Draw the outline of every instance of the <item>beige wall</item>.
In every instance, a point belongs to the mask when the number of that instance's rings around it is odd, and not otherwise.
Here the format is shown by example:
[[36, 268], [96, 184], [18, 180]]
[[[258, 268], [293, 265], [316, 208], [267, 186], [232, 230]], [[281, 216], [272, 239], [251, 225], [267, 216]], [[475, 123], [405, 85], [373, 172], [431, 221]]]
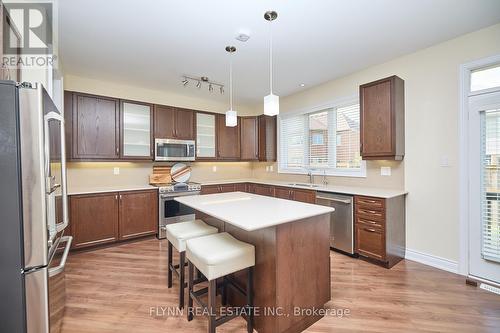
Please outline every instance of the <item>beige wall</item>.
[[[376, 175], [377, 164], [368, 163], [368, 178], [364, 180], [335, 178], [331, 181], [338, 184], [350, 183], [355, 184], [364, 182], [378, 186], [388, 185], [393, 186], [403, 185], [409, 192], [407, 199], [407, 248], [453, 261], [458, 261], [459, 253], [459, 219], [458, 215], [459, 197], [459, 134], [458, 130], [459, 110], [459, 66], [464, 63], [500, 53], [500, 23], [490, 27], [370, 68], [281, 99], [281, 108], [282, 112], [320, 105], [332, 100], [356, 94], [360, 84], [396, 74], [405, 80], [406, 134], [406, 153], [404, 161], [404, 168], [400, 165], [390, 180]], [[450, 167], [441, 167], [440, 163], [442, 156], [448, 156]], [[253, 173], [258, 176], [265, 175], [260, 165]]]

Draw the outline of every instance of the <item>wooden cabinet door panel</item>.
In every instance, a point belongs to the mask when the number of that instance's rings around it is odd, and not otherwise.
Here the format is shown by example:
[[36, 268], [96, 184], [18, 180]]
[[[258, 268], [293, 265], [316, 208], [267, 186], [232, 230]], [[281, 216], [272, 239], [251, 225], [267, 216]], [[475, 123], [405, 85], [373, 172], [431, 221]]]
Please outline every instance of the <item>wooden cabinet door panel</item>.
[[316, 197], [315, 191], [301, 190], [294, 189], [293, 191], [292, 189], [292, 198], [293, 200], [307, 203], [315, 203]]
[[224, 160], [238, 160], [240, 157], [240, 127], [239, 125], [240, 121], [238, 118], [238, 126], [232, 127], [227, 127], [225, 124], [225, 115], [217, 115], [217, 136], [218, 158]]
[[175, 109], [169, 106], [155, 105], [154, 108], [154, 137], [162, 139], [175, 139]]
[[119, 158], [119, 105], [118, 100], [87, 95], [74, 94], [73, 104], [73, 135], [72, 139], [73, 145], [73, 158], [80, 159], [90, 158], [91, 159], [115, 159]]
[[292, 194], [290, 189], [288, 188], [279, 187], [275, 187], [274, 192], [274, 196], [278, 198], [286, 199], [291, 200]]
[[254, 187], [254, 193], [260, 195], [270, 196], [274, 196], [274, 187], [272, 186], [267, 185], [255, 184]]
[[121, 240], [158, 233], [158, 194], [156, 190], [152, 190], [150, 191], [144, 191], [122, 192], [119, 194], [120, 198], [119, 221], [119, 237]]
[[78, 248], [113, 242], [118, 240], [118, 193], [108, 193], [104, 194], [78, 195], [70, 197], [71, 232], [74, 238], [72, 247]]
[[222, 193], [229, 192], [235, 192], [235, 184], [223, 184], [221, 185], [220, 186], [220, 190]]
[[207, 194], [220, 193], [220, 189], [221, 190], [219, 185], [203, 185], [201, 189], [201, 194]]
[[238, 183], [236, 184], [235, 185], [235, 191], [243, 192], [247, 192], [247, 184], [245, 183]]
[[175, 125], [174, 134], [177, 139], [190, 140], [195, 140], [195, 112], [192, 110], [177, 108], [175, 110]]
[[385, 233], [381, 229], [374, 227], [370, 227], [362, 225], [356, 225], [356, 246], [357, 252], [361, 255], [380, 260], [385, 260]]
[[258, 139], [258, 121], [257, 117], [242, 117], [241, 120], [241, 160], [258, 160], [258, 146], [259, 148]]
[[276, 161], [277, 155], [277, 116], [272, 116], [262, 115], [258, 117], [258, 157], [259, 161]]
[[393, 117], [391, 109], [391, 80], [379, 82], [379, 83], [367, 86], [361, 88], [361, 107], [362, 127], [361, 131], [362, 139], [362, 154], [370, 156], [379, 155], [381, 156], [394, 154], [393, 137]]

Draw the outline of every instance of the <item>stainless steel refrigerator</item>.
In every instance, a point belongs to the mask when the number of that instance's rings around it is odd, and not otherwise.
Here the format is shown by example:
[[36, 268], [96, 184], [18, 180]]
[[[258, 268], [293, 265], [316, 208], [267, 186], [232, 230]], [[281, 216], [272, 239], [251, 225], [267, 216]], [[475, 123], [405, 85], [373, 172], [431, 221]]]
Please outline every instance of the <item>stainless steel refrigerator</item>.
[[64, 268], [72, 238], [63, 234], [68, 224], [64, 130], [64, 117], [56, 107], [42, 85], [19, 84], [11, 81], [0, 81], [0, 212], [1, 216], [0, 245], [1, 272], [0, 277], [0, 332], [25, 333], [54, 333], [60, 330], [65, 303]]

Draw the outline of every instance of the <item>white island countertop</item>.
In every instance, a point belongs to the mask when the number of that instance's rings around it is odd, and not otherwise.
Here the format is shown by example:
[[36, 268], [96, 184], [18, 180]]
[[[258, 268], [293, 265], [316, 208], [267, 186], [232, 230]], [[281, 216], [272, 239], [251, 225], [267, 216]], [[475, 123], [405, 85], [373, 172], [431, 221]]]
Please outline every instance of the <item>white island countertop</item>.
[[241, 192], [229, 192], [223, 193], [177, 197], [175, 200], [194, 209], [230, 224], [246, 231], [253, 231], [311, 217], [330, 213], [334, 211], [334, 208], [265, 196]]

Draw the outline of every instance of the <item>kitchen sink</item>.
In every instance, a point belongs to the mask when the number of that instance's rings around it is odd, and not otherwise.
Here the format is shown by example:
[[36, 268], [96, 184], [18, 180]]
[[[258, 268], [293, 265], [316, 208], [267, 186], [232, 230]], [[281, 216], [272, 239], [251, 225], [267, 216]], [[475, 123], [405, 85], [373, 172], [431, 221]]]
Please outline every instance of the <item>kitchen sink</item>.
[[314, 184], [297, 183], [290, 183], [287, 185], [294, 186], [298, 186], [314, 188], [320, 187], [322, 185]]

